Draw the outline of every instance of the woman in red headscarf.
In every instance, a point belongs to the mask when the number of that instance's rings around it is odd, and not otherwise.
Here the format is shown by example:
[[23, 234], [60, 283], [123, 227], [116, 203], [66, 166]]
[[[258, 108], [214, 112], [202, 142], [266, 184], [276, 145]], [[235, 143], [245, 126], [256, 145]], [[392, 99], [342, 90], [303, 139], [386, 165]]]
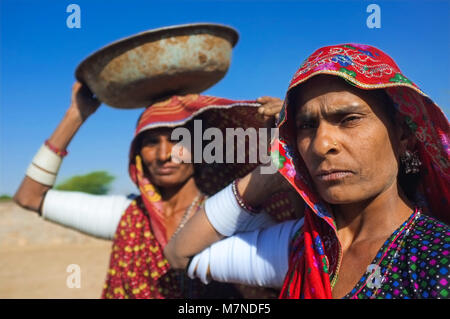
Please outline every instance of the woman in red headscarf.
[[[185, 268], [189, 257], [194, 255], [188, 267], [191, 277], [196, 277], [282, 288], [280, 298], [450, 298], [449, 248], [450, 232], [449, 198], [450, 194], [449, 122], [438, 106], [402, 73], [394, 61], [379, 49], [358, 43], [321, 47], [305, 60], [291, 82], [279, 120], [279, 138], [272, 146], [272, 159], [281, 174], [263, 175], [257, 170], [207, 200], [204, 207], [166, 247], [165, 254], [174, 267]], [[307, 204], [304, 218], [219, 240], [235, 231], [226, 228], [217, 215], [230, 214], [237, 220], [245, 220], [246, 212], [230, 206], [216, 205], [233, 185], [238, 192], [235, 200], [251, 207], [257, 205], [274, 190], [283, 189], [281, 178], [297, 191]], [[260, 270], [241, 275], [248, 268]], [[197, 238], [188, 237], [195, 227]], [[225, 268], [216, 260], [228, 260]], [[234, 253], [228, 246], [241, 250]]]
[[[68, 144], [81, 125], [99, 106], [100, 102], [94, 98], [88, 88], [77, 82], [73, 88], [72, 103], [61, 123], [50, 138], [41, 148], [28, 169], [25, 177], [14, 198], [19, 205], [37, 212], [47, 219], [98, 237], [113, 239], [109, 268], [102, 298], [203, 298], [275, 297], [273, 290], [250, 289], [218, 283], [208, 287], [186, 277], [183, 271], [173, 271], [163, 255], [163, 249], [168, 241], [203, 204], [208, 196], [215, 193], [234, 179], [247, 173], [258, 164], [240, 163], [191, 163], [190, 147], [173, 148], [178, 143], [171, 138], [173, 128], [185, 128], [193, 134], [193, 120], [200, 120], [203, 127], [224, 130], [228, 128], [255, 128], [264, 127], [281, 107], [281, 102], [275, 98], [265, 97], [255, 101], [234, 101], [221, 98], [197, 95], [175, 96], [146, 108], [140, 117], [130, 151], [129, 174], [141, 193], [136, 198], [127, 198], [123, 196], [93, 195], [76, 192], [59, 191], [51, 189]], [[275, 198], [275, 202], [268, 201], [268, 210], [278, 221], [291, 217], [294, 211], [286, 200]], [[255, 218], [247, 227], [255, 227], [273, 222], [267, 214], [264, 218]]]

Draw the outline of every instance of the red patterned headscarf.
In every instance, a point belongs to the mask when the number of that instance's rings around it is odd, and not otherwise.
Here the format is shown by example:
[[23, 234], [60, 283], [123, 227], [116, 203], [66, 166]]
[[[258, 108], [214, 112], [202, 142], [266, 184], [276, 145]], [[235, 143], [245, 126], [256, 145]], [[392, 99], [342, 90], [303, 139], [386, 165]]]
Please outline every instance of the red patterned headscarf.
[[278, 165], [280, 173], [285, 177], [307, 203], [304, 226], [296, 235], [291, 245], [289, 268], [283, 287], [280, 298], [332, 298], [331, 290], [336, 278], [338, 263], [342, 253], [333, 216], [330, 208], [313, 189], [309, 174], [296, 148], [295, 137], [295, 125], [290, 98], [291, 91], [315, 75], [322, 74], [337, 76], [344, 79], [350, 84], [362, 90], [384, 89], [393, 102], [395, 108], [415, 135], [417, 139], [417, 153], [422, 163], [420, 175], [420, 188], [416, 198], [425, 208], [427, 213], [445, 222], [450, 223], [449, 204], [450, 192], [449, 125], [448, 120], [438, 106], [410, 80], [402, 74], [398, 66], [387, 54], [372, 46], [357, 44], [345, 44], [324, 47], [317, 50], [304, 61], [290, 83], [279, 121], [280, 137], [272, 146], [272, 157]]
[[[203, 128], [214, 127], [221, 129], [226, 139], [226, 128], [257, 128], [264, 127], [263, 117], [256, 111], [260, 104], [254, 101], [234, 101], [221, 98], [193, 94], [184, 96], [175, 96], [165, 101], [151, 105], [142, 114], [138, 122], [134, 138], [131, 144], [129, 160], [129, 175], [140, 191], [140, 196], [133, 200], [122, 216], [115, 234], [107, 277], [102, 296], [104, 298], [203, 298], [239, 296], [240, 292], [232, 285], [214, 283], [207, 286], [202, 285], [198, 280], [192, 281], [186, 277], [183, 271], [173, 271], [162, 253], [167, 241], [167, 236], [163, 221], [161, 195], [145, 173], [139, 152], [138, 137], [142, 133], [155, 128], [181, 126], [194, 119], [201, 119]], [[223, 188], [233, 180], [246, 174], [259, 164], [231, 163], [213, 163], [211, 164], [195, 164], [195, 180], [198, 187], [204, 194], [211, 195]], [[274, 198], [277, 202], [276, 208], [271, 211], [281, 220], [293, 217], [294, 212], [285, 198]], [[251, 297], [252, 291], [246, 290]], [[254, 296], [261, 297], [261, 293]]]

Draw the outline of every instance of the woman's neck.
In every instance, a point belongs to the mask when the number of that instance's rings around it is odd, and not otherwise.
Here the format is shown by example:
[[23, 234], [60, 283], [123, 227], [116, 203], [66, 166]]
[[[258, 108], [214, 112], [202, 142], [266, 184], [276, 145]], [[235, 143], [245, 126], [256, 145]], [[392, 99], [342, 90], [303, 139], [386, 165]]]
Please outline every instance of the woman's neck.
[[172, 187], [168, 187], [160, 188], [160, 192], [162, 197], [164, 216], [169, 217], [178, 212], [183, 211], [190, 205], [195, 198], [200, 192], [200, 191], [195, 183], [194, 177], [191, 177], [185, 182], [179, 185]]
[[340, 241], [344, 250], [356, 242], [367, 240], [376, 240], [388, 236], [406, 220], [411, 214], [413, 208], [404, 195], [398, 188], [397, 183], [393, 183], [389, 188], [374, 198], [369, 199], [365, 201], [353, 204], [335, 205], [333, 208]]

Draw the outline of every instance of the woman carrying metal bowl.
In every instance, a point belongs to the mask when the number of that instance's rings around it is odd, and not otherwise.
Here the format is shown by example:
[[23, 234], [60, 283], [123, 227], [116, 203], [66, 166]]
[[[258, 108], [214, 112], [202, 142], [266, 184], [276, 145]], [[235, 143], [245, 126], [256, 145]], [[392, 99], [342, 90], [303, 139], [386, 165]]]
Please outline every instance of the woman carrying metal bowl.
[[[133, 199], [117, 195], [93, 195], [77, 192], [59, 191], [52, 189], [58, 170], [70, 141], [87, 118], [96, 111], [100, 104], [87, 87], [76, 81], [73, 87], [71, 104], [64, 117], [52, 135], [41, 147], [29, 167], [22, 183], [13, 198], [21, 206], [39, 213], [43, 218], [84, 232], [91, 235], [113, 240], [110, 263], [102, 298], [237, 298], [248, 297], [259, 298], [276, 296], [273, 290], [248, 288], [241, 286], [218, 283], [206, 287], [198, 280], [190, 280], [183, 271], [173, 270], [163, 255], [163, 249], [171, 237], [198, 211], [203, 207], [206, 198], [215, 193], [235, 179], [244, 176], [258, 164], [244, 163], [195, 163], [179, 160], [192, 157], [191, 149], [182, 147], [174, 151], [177, 142], [171, 138], [173, 128], [184, 127], [192, 133], [194, 120], [201, 120], [204, 128], [212, 127], [224, 130], [228, 128], [264, 128], [279, 111], [282, 105], [280, 99], [264, 97], [256, 101], [234, 101], [221, 98], [199, 95], [173, 96], [162, 102], [156, 103], [145, 109], [139, 119], [129, 155], [129, 175], [139, 190], [139, 195]], [[249, 230], [293, 217], [295, 211], [284, 196], [267, 202], [265, 215], [257, 216], [241, 229]]]

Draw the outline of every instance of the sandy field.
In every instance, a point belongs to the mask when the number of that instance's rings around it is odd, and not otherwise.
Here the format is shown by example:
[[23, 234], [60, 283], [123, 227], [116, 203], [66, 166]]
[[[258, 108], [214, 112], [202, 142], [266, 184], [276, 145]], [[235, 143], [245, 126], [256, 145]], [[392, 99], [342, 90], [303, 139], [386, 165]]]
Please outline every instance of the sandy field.
[[[108, 265], [111, 241], [94, 238], [81, 233], [44, 220], [35, 213], [23, 209], [12, 202], [0, 202], [0, 298], [55, 298], [64, 299], [79, 298], [94, 299], [100, 297]], [[80, 288], [69, 288], [67, 282], [69, 277], [73, 277], [73, 272], [67, 272], [67, 267], [72, 264], [80, 266]]]

